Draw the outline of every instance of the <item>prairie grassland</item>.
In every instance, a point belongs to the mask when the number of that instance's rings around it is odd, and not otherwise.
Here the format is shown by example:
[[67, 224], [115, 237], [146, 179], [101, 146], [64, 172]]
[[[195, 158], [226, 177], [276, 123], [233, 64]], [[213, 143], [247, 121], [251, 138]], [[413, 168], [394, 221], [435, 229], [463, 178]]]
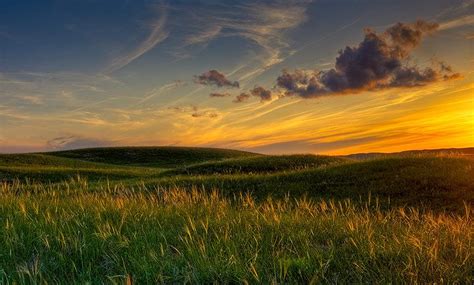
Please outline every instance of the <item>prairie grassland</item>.
[[474, 225], [471, 206], [465, 203], [463, 212], [457, 214], [443, 213], [404, 207], [393, 207], [388, 210], [380, 209], [378, 200], [369, 198], [364, 205], [354, 204], [349, 200], [337, 201], [315, 201], [304, 197], [273, 199], [257, 202], [249, 195], [222, 196], [218, 191], [199, 191], [195, 188], [142, 188], [146, 186], [127, 187], [122, 184], [105, 183], [100, 191], [89, 191], [87, 180], [78, 179], [67, 182], [43, 184], [3, 183], [0, 189], [0, 284], [84, 283], [202, 283], [217, 282], [224, 283], [394, 283], [472, 283], [474, 279]]
[[465, 149], [458, 153], [442, 150], [433, 153], [417, 152], [397, 155], [373, 154], [352, 157], [335, 157], [306, 155], [268, 156], [236, 151], [193, 148], [145, 147], [89, 149], [50, 153], [0, 155], [0, 284], [52, 284], [195, 283], [379, 283], [474, 283], [473, 237], [474, 191], [474, 160], [469, 158], [474, 149]]

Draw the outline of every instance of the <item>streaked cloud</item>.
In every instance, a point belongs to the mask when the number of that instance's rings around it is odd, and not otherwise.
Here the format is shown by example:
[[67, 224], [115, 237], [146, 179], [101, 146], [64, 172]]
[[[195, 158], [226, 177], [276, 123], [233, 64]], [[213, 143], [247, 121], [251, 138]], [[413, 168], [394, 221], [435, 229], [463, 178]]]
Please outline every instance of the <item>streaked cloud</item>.
[[178, 113], [184, 114], [193, 118], [209, 118], [213, 119], [219, 117], [219, 112], [216, 110], [212, 108], [205, 108], [199, 107], [195, 105], [178, 105], [180, 106], [176, 106], [168, 107], [168, 110]]
[[61, 136], [53, 138], [48, 140], [46, 144], [49, 149], [58, 150], [63, 150], [83, 148], [97, 147], [114, 146], [115, 144], [114, 142], [106, 140], [90, 138], [86, 138], [81, 136], [71, 135], [64, 135], [66, 136]]
[[217, 38], [222, 37], [239, 37], [247, 40], [251, 43], [257, 46], [260, 50], [254, 59], [261, 64], [262, 68], [267, 68], [283, 61], [285, 57], [291, 54], [292, 50], [290, 42], [287, 37], [287, 32], [303, 23], [306, 19], [306, 7], [312, 1], [298, 0], [293, 0], [289, 1], [275, 1], [272, 3], [263, 1], [243, 4], [222, 4], [214, 6], [210, 9], [209, 7], [199, 8], [195, 11], [190, 11], [192, 23], [192, 28], [190, 33], [184, 40], [184, 47], [197, 44], [204, 44]]
[[104, 71], [105, 74], [111, 73], [115, 71], [119, 70], [126, 66], [136, 59], [140, 57], [152, 49], [158, 44], [165, 40], [169, 34], [165, 27], [167, 19], [167, 9], [165, 5], [156, 5], [151, 8], [157, 10], [157, 18], [150, 25], [150, 32], [147, 38], [131, 51], [123, 55], [112, 60], [112, 61], [107, 67]]
[[215, 38], [219, 35], [222, 30], [221, 26], [215, 25], [217, 26], [210, 26], [203, 30], [193, 35], [188, 36], [184, 41], [184, 45], [186, 46], [198, 44], [202, 43], [206, 43]]
[[144, 103], [148, 101], [154, 97], [161, 95], [164, 93], [185, 85], [186, 83], [180, 80], [175, 80], [175, 81], [163, 85], [157, 88], [154, 88], [145, 94], [145, 96], [137, 102], [134, 106], [136, 106]]
[[447, 30], [464, 26], [470, 26], [474, 25], [474, 15], [467, 15], [461, 17], [443, 22], [439, 24], [439, 30]]

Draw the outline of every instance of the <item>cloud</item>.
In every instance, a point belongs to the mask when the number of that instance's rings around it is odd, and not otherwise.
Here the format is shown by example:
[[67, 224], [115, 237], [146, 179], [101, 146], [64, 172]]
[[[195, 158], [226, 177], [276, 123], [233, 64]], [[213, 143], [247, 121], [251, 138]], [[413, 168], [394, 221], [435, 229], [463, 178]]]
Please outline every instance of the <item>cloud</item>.
[[398, 23], [390, 27], [381, 35], [370, 29], [366, 29], [364, 39], [358, 46], [352, 47], [348, 46], [339, 52], [334, 68], [327, 71], [306, 70], [297, 70], [290, 72], [285, 70], [277, 79], [277, 86], [283, 90], [285, 95], [290, 96], [295, 95], [305, 98], [337, 94], [356, 93], [368, 90], [373, 90], [396, 87], [407, 87], [422, 86], [437, 81], [454, 79], [460, 76], [444, 63], [440, 63], [438, 67], [428, 67], [421, 69], [416, 66], [410, 66], [408, 60], [412, 51], [419, 46], [423, 38], [434, 33], [439, 25], [421, 20], [410, 24]]
[[167, 19], [167, 13], [165, 5], [159, 5], [153, 8], [158, 10], [158, 19], [151, 23], [151, 31], [147, 38], [142, 42], [134, 49], [128, 53], [120, 57], [114, 59], [110, 65], [105, 69], [104, 73], [110, 73], [121, 69], [126, 66], [133, 61], [138, 58], [152, 49], [158, 44], [163, 41], [168, 37], [169, 33], [165, 30], [165, 26]]
[[218, 113], [211, 111], [204, 111], [200, 112], [195, 112], [190, 115], [195, 118], [206, 117], [211, 118], [215, 118], [219, 116]]
[[222, 29], [222, 27], [220, 26], [209, 26], [206, 30], [202, 30], [202, 31], [196, 34], [194, 34], [190, 36], [185, 39], [185, 46], [198, 44], [202, 43], [206, 43], [214, 38], [218, 36]]
[[232, 95], [229, 93], [221, 93], [213, 92], [215, 93], [209, 93], [211, 94], [208, 96], [212, 97], [217, 98], [228, 97]]
[[116, 96], [108, 95], [105, 90], [112, 90], [124, 85], [122, 82], [108, 76], [101, 74], [89, 74], [70, 72], [14, 72], [4, 73], [0, 72], [0, 89], [2, 93], [2, 104], [6, 105], [22, 113], [30, 115], [45, 115], [51, 117], [64, 114], [94, 106], [98, 103], [111, 100], [115, 100]]
[[[187, 11], [191, 29], [185, 37], [183, 41], [183, 48], [193, 45], [200, 44], [205, 44], [219, 37], [239, 37], [244, 39], [257, 46], [259, 50], [255, 59], [259, 61], [263, 68], [267, 68], [283, 61], [292, 52], [290, 43], [287, 37], [286, 32], [298, 26], [307, 19], [306, 14], [307, 5], [312, 1], [304, 0], [283, 0], [281, 1], [272, 1], [272, 3], [261, 1], [255, 1], [248, 3], [228, 4], [223, 2], [218, 5], [205, 5], [201, 7], [192, 7], [192, 9], [184, 4], [183, 11]], [[208, 8], [212, 6], [212, 10]]]
[[251, 96], [250, 94], [246, 93], [242, 93], [238, 95], [237, 95], [233, 101], [235, 103], [239, 103], [247, 101]]
[[474, 15], [468, 15], [459, 18], [447, 21], [444, 22], [439, 25], [439, 30], [446, 30], [469, 25], [474, 25]]
[[311, 97], [315, 94], [324, 93], [325, 91], [322, 85], [319, 81], [318, 77], [321, 73], [314, 71], [298, 70], [298, 69], [293, 72], [290, 72], [284, 69], [282, 73], [277, 79], [277, 86], [285, 90], [285, 95], [298, 95], [302, 97]]
[[26, 96], [21, 96], [18, 98], [33, 105], [43, 105], [44, 103], [43, 99], [41, 97], [37, 96], [25, 95]]
[[181, 113], [194, 112], [198, 110], [198, 107], [194, 105], [185, 105], [181, 106], [176, 106], [168, 107], [168, 109], [176, 112]]
[[67, 136], [62, 136], [51, 139], [52, 140], [47, 141], [47, 148], [55, 150], [60, 150], [77, 149], [84, 148], [99, 147], [112, 146], [115, 144], [111, 141], [91, 138], [85, 138], [80, 136], [70, 135], [65, 135]]
[[206, 85], [214, 85], [218, 87], [232, 87], [239, 88], [239, 85], [240, 86], [238, 81], [233, 81], [233, 82], [228, 79], [227, 79], [225, 75], [216, 70], [210, 70], [198, 76], [195, 76], [195, 82], [199, 84]]
[[180, 87], [186, 85], [186, 83], [180, 80], [175, 80], [175, 81], [165, 84], [157, 88], [155, 88], [145, 94], [145, 96], [136, 103], [135, 106], [142, 104], [146, 102], [156, 96], [158, 96], [164, 93], [164, 92], [168, 92], [175, 89]]
[[211, 109], [203, 109], [197, 106], [193, 105], [184, 105], [182, 106], [177, 106], [169, 107], [168, 109], [174, 112], [179, 113], [183, 113], [189, 115], [194, 118], [203, 118], [201, 117], [207, 118], [211, 118], [211, 119], [219, 117], [219, 113], [215, 110]]
[[253, 96], [258, 97], [262, 100], [260, 101], [270, 101], [272, 98], [272, 92], [260, 86], [255, 86], [250, 92]]
[[260, 86], [256, 86], [252, 89], [248, 91], [250, 92], [242, 92], [241, 94], [237, 95], [233, 101], [235, 103], [241, 103], [246, 101], [252, 96], [260, 98], [261, 102], [265, 101], [269, 101], [272, 100], [272, 93], [271, 91]]
[[253, 147], [243, 148], [248, 151], [266, 154], [297, 153], [299, 154], [304, 153], [326, 153], [330, 151], [335, 151], [343, 149], [346, 147], [351, 147], [363, 145], [367, 143], [373, 142], [381, 139], [380, 137], [374, 136], [366, 136], [368, 137], [354, 138], [324, 142], [315, 141], [314, 139], [304, 139], [288, 141], [284, 141], [275, 143], [265, 144]]
[[285, 32], [298, 26], [306, 20], [306, 4], [310, 1], [282, 1], [275, 4], [254, 4], [246, 6], [243, 12], [249, 17], [250, 21], [246, 22], [241, 21], [228, 24], [230, 28], [235, 30], [236, 34], [256, 44], [262, 48], [262, 52], [259, 56], [264, 68], [268, 68], [283, 61], [291, 52], [290, 44], [286, 37]]

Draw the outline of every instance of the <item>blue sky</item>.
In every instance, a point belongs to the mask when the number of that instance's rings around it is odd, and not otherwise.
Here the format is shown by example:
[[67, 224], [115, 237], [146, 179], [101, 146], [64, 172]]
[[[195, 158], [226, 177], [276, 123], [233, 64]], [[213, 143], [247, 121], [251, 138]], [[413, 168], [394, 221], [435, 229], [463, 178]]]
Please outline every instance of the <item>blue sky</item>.
[[[278, 1], [109, 1], [102, 0], [34, 1], [0, 0], [0, 152], [31, 151], [110, 145], [187, 145], [227, 147], [277, 153], [300, 152], [344, 153], [362, 151], [389, 151], [406, 149], [473, 145], [472, 109], [473, 49], [474, 1], [357, 1], [353, 0], [315, 1], [306, 0]], [[364, 29], [369, 27], [380, 34], [398, 22], [410, 24], [418, 20], [437, 24], [436, 31], [423, 36], [423, 41], [409, 50], [409, 56], [403, 58], [404, 64], [421, 69], [442, 61], [458, 75], [456, 80], [433, 80], [410, 89], [386, 88], [379, 90], [350, 90], [343, 96], [290, 96], [275, 83], [284, 70], [326, 71], [334, 68], [338, 52], [346, 47], [356, 47], [364, 38]], [[239, 88], [209, 84], [196, 84], [196, 77], [214, 69], [232, 82], [239, 81]], [[269, 100], [261, 100], [252, 93], [253, 88], [260, 86], [271, 93]], [[447, 116], [441, 123], [430, 109], [443, 107], [448, 101]], [[407, 117], [420, 129], [415, 137], [411, 126], [406, 126]], [[237, 95], [249, 94], [245, 102], [235, 103]], [[224, 97], [210, 97], [209, 93], [219, 93]]]

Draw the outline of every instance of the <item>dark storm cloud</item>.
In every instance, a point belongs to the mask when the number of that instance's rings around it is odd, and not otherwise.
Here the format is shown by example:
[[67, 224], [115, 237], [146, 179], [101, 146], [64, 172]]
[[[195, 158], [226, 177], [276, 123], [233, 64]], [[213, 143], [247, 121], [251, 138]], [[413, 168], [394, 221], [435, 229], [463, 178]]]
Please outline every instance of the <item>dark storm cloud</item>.
[[216, 70], [210, 70], [198, 76], [195, 76], [195, 82], [199, 84], [206, 85], [214, 85], [218, 87], [234, 87], [239, 88], [239, 85], [240, 86], [238, 81], [233, 81], [233, 82], [228, 79], [227, 79], [225, 75]]
[[244, 102], [250, 98], [251, 96], [250, 94], [246, 93], [242, 93], [238, 95], [237, 95], [233, 101], [235, 103], [239, 103]]
[[374, 90], [395, 87], [408, 87], [421, 86], [443, 80], [449, 80], [460, 76], [444, 63], [439, 64], [439, 67], [428, 67], [424, 69], [409, 65], [408, 60], [412, 51], [419, 46], [423, 38], [435, 32], [439, 24], [422, 21], [408, 24], [398, 23], [390, 27], [381, 35], [370, 29], [366, 29], [364, 39], [358, 46], [346, 48], [340, 51], [336, 59], [335, 68], [325, 71], [309, 71], [297, 70], [293, 72], [285, 71], [277, 78], [277, 85], [288, 96], [295, 95], [307, 98], [334, 94], [355, 93], [367, 90]]

